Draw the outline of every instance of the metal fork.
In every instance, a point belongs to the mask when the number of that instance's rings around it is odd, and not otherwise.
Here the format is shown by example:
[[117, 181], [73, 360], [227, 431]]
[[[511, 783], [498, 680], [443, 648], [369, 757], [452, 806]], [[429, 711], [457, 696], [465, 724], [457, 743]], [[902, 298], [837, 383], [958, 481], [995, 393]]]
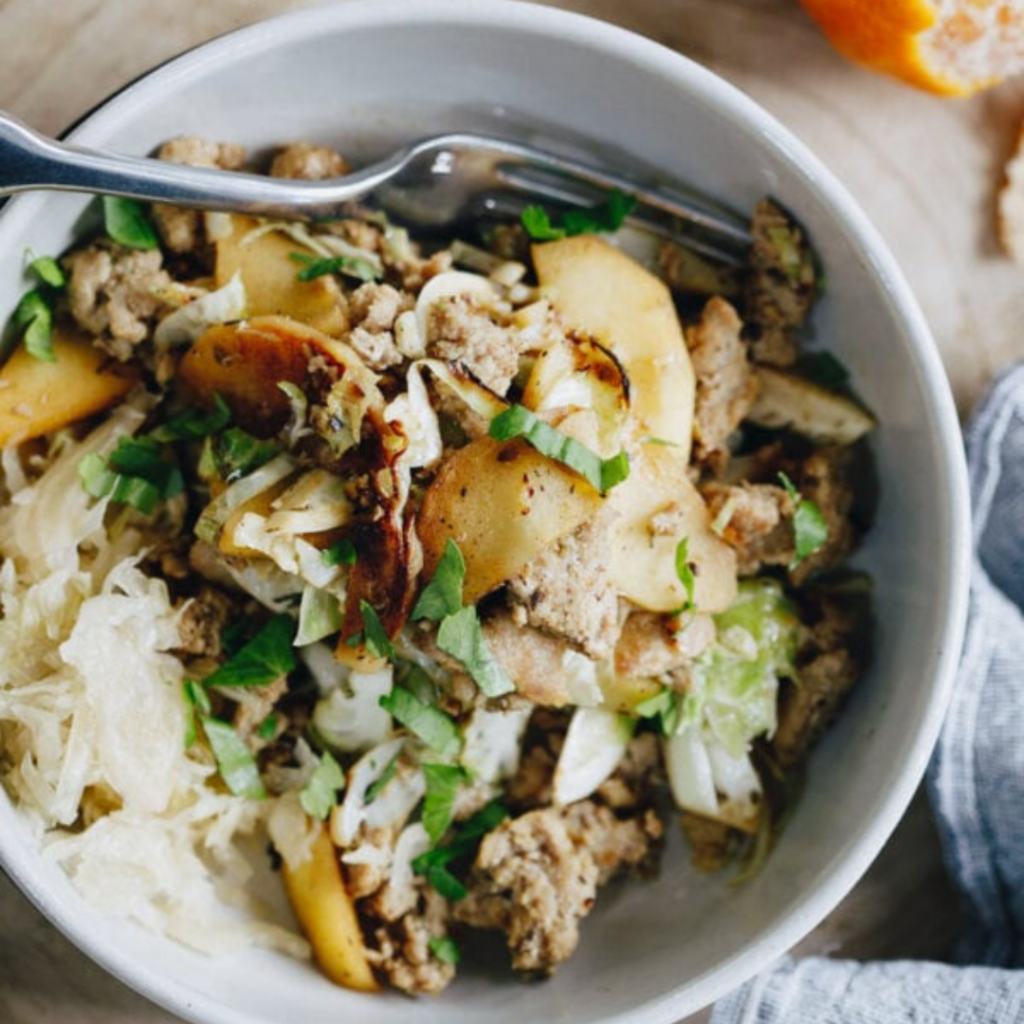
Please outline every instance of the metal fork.
[[434, 232], [490, 218], [518, 217], [525, 205], [541, 202], [560, 208], [594, 204], [616, 189], [638, 200], [628, 220], [631, 226], [669, 238], [719, 262], [733, 266], [741, 263], [750, 240], [746, 224], [735, 212], [680, 187], [636, 181], [610, 168], [573, 159], [525, 144], [483, 134], [456, 132], [420, 139], [397, 150], [389, 157], [348, 175], [322, 181], [304, 181], [201, 168], [93, 150], [47, 138], [0, 111], [0, 196], [40, 189], [115, 195], [200, 209], [242, 212], [258, 216], [310, 221], [349, 215], [357, 208], [377, 208], [410, 228]]

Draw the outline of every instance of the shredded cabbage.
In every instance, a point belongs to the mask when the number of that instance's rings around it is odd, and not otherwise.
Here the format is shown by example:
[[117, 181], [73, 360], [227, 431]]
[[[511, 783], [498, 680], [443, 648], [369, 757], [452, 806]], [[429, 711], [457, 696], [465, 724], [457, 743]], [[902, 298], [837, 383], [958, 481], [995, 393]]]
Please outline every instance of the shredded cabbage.
[[748, 754], [733, 755], [710, 734], [691, 724], [664, 741], [666, 772], [675, 802], [681, 808], [750, 831], [756, 824], [761, 804], [762, 786]]
[[153, 341], [159, 347], [169, 347], [190, 343], [200, 336], [210, 325], [242, 319], [246, 314], [247, 296], [240, 272], [236, 273], [225, 286], [195, 299], [166, 316], [157, 326], [154, 332]]
[[590, 796], [614, 771], [625, 753], [636, 726], [636, 719], [600, 708], [576, 708], [570, 722], [555, 770], [553, 785], [553, 802], [557, 805], [565, 805]]
[[775, 729], [779, 678], [794, 676], [799, 621], [794, 609], [776, 580], [756, 579], [740, 582], [737, 599], [726, 611], [715, 616], [717, 639], [694, 663], [692, 688], [685, 698], [681, 728], [700, 723], [733, 757], [743, 756], [754, 738], [761, 735], [771, 736]]
[[108, 911], [127, 916], [203, 951], [220, 952], [256, 942], [308, 956], [307, 943], [267, 919], [244, 888], [250, 869], [237, 850], [237, 840], [253, 833], [273, 806], [217, 792], [208, 783], [216, 768], [202, 748], [184, 749], [185, 712], [180, 693], [183, 666], [168, 650], [179, 644], [178, 617], [163, 582], [146, 576], [138, 567], [140, 537], [127, 528], [108, 536], [102, 527], [106, 501], [93, 502], [77, 482], [77, 465], [87, 452], [105, 452], [142, 423], [149, 399], [137, 398], [120, 407], [102, 426], [80, 442], [69, 442], [35, 483], [7, 478], [12, 500], [0, 513], [0, 605], [0, 736], [5, 754], [0, 770], [3, 785], [43, 839], [45, 856], [62, 867], [84, 898]]

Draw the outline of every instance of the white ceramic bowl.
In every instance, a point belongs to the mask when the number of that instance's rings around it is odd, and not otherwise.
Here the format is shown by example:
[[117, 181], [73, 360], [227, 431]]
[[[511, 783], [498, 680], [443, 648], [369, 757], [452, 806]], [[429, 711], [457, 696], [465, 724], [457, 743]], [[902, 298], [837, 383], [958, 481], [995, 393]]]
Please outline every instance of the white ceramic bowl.
[[[575, 957], [549, 983], [525, 985], [496, 971], [465, 975], [439, 1000], [360, 996], [331, 986], [310, 966], [260, 951], [213, 961], [86, 907], [62, 876], [43, 862], [10, 804], [0, 795], [0, 862], [41, 910], [84, 951], [130, 985], [184, 1017], [209, 1024], [324, 1024], [353, 1019], [363, 1024], [517, 1024], [524, 1021], [668, 1023], [710, 1002], [780, 955], [820, 921], [859, 878], [894, 827], [919, 782], [946, 706], [964, 619], [967, 557], [966, 492], [957, 421], [947, 383], [925, 324], [886, 248], [842, 187], [800, 143], [754, 103], [704, 69], [650, 42], [592, 20], [522, 3], [367, 0], [298, 13], [241, 30], [189, 52], [128, 87], [75, 129], [74, 141], [142, 154], [174, 134], [193, 133], [259, 147], [297, 138], [323, 139], [358, 157], [380, 152], [388, 143], [441, 128], [490, 127], [506, 119], [606, 140], [745, 209], [770, 192], [802, 219], [824, 259], [829, 287], [813, 318], [816, 335], [851, 368], [857, 386], [881, 421], [874, 441], [882, 492], [878, 523], [858, 561], [875, 576], [879, 630], [875, 666], [812, 761], [808, 791], [776, 850], [754, 882], [737, 888], [690, 871], [681, 842], [672, 844], [658, 882], [614, 887], [599, 900]], [[0, 216], [0, 310], [10, 310], [23, 287], [20, 272], [23, 250], [52, 254], [68, 245], [83, 198], [34, 195], [11, 202]]]

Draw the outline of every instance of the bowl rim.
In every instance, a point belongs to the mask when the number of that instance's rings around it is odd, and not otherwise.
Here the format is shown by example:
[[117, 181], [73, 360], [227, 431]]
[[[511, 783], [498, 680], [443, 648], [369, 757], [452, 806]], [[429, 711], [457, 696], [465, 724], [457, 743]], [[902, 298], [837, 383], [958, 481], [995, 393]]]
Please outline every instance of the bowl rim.
[[[326, 30], [336, 33], [393, 23], [467, 26], [530, 31], [566, 37], [698, 89], [705, 103], [728, 122], [757, 127], [760, 136], [844, 224], [853, 243], [864, 253], [898, 320], [902, 322], [923, 381], [937, 432], [938, 470], [946, 485], [949, 542], [938, 585], [941, 646], [935, 653], [927, 706], [904, 753], [903, 769], [878, 804], [876, 816], [838, 853], [828, 876], [816, 879], [805, 900], [770, 925], [764, 937], [675, 988], [626, 1012], [605, 1018], [605, 1024], [668, 1024], [711, 1003], [757, 974], [799, 941], [833, 910], [863, 875], [897, 825], [922, 780], [950, 699], [966, 625], [971, 554], [969, 489], [958, 416], [942, 360], [923, 313], [886, 243], [842, 184], [791, 131], [745, 93], [691, 58], [634, 32], [590, 16], [522, 0], [352, 0], [280, 14], [219, 34], [144, 72], [76, 120], [64, 137], [75, 144], [96, 144], [163, 91], [227, 58], [236, 59]], [[0, 846], [0, 866], [47, 919], [90, 959], [151, 1001], [197, 1024], [246, 1024], [235, 1010], [196, 991], [178, 979], [167, 978], [97, 942], [81, 919], [35, 882], [30, 871]], [[23, 193], [0, 208], [0, 237], [31, 220], [46, 196]]]

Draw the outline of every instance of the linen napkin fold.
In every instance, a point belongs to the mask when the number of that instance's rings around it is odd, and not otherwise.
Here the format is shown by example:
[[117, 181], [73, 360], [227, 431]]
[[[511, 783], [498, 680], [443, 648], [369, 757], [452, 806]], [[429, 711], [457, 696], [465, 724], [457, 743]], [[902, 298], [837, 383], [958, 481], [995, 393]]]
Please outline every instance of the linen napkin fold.
[[813, 957], [796, 961], [787, 957], [716, 1004], [710, 1024], [1007, 1024], [1024, 1020], [1024, 365], [1009, 369], [997, 380], [972, 417], [966, 435], [972, 505], [974, 546], [967, 631], [953, 697], [927, 776], [928, 793], [939, 828], [946, 863], [965, 903], [965, 927], [957, 952], [958, 965], [919, 961], [861, 962]]

